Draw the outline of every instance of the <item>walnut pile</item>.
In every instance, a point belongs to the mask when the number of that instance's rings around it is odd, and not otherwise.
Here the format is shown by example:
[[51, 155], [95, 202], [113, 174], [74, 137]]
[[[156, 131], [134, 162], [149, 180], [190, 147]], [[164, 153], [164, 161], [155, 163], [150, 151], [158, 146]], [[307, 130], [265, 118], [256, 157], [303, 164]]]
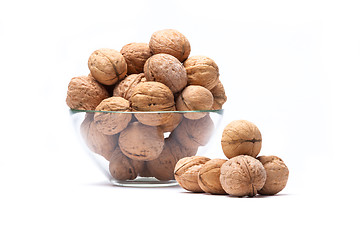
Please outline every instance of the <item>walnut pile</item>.
[[219, 69], [214, 60], [205, 56], [190, 56], [191, 48], [189, 40], [179, 31], [172, 29], [165, 29], [152, 33], [148, 43], [134, 42], [122, 46], [120, 50], [109, 48], [101, 48], [92, 52], [88, 59], [89, 75], [72, 78], [68, 86], [66, 101], [67, 105], [76, 112], [85, 112], [85, 118], [81, 126], [82, 135], [89, 149], [95, 153], [109, 160], [109, 171], [113, 178], [120, 181], [133, 180], [139, 176], [150, 177], [165, 181], [174, 179], [174, 168], [179, 159], [194, 156], [197, 152], [198, 148], [207, 144], [215, 127], [209, 112], [222, 109], [227, 99], [223, 85], [219, 79]]

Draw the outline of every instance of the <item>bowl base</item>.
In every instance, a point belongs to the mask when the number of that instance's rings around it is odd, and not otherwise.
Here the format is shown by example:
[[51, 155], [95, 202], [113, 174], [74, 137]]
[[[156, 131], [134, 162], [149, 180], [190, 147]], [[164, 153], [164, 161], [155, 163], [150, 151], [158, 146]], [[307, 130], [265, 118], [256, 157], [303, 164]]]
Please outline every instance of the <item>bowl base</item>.
[[113, 185], [117, 186], [126, 187], [147, 187], [151, 188], [156, 187], [165, 187], [178, 186], [178, 184], [176, 180], [161, 181], [153, 177], [137, 177], [136, 179], [132, 180], [122, 180], [110, 179], [110, 181]]

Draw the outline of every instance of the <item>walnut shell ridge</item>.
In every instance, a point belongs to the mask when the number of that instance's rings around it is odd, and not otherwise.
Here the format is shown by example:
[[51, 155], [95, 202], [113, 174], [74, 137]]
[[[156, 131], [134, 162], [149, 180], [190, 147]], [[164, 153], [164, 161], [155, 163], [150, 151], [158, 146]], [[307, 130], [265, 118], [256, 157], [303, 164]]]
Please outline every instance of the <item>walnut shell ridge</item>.
[[220, 181], [220, 170], [221, 166], [228, 160], [222, 159], [212, 159], [204, 164], [199, 171], [198, 178], [198, 183], [200, 187], [204, 192], [214, 194], [226, 194], [226, 193], [222, 187]]
[[193, 56], [189, 58], [184, 62], [184, 67], [185, 67], [188, 79], [188, 85], [199, 85], [204, 87], [210, 90], [215, 87], [219, 80], [219, 69], [215, 61], [208, 57], [204, 56]]
[[211, 92], [213, 96], [214, 100], [212, 108], [214, 110], [218, 110], [222, 109], [222, 107], [227, 100], [227, 96], [226, 96], [224, 87], [220, 80], [219, 80], [215, 87], [211, 89]]
[[141, 171], [141, 166], [142, 166], [141, 162], [136, 161], [130, 159], [124, 155], [121, 151], [119, 147], [117, 147], [112, 154], [109, 160], [109, 171], [112, 177], [117, 180], [131, 180], [135, 179], [138, 175], [139, 171]]
[[135, 88], [139, 83], [147, 81], [146, 80], [145, 75], [142, 73], [138, 74], [132, 74], [128, 76], [124, 79], [115, 85], [115, 86], [113, 90], [113, 96], [118, 97], [122, 97], [126, 99], [127, 100], [129, 100]]
[[120, 52], [124, 57], [126, 61], [127, 65], [127, 73], [128, 75], [142, 73], [143, 71], [144, 65], [146, 61], [152, 54], [148, 44], [146, 43], [130, 43], [122, 47]]

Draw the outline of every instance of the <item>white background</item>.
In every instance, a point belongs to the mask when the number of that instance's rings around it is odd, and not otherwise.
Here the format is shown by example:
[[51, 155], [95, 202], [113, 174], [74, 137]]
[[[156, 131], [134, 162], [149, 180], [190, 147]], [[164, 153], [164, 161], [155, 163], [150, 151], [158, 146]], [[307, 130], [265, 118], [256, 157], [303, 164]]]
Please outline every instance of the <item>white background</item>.
[[[0, 239], [117, 239], [125, 237], [149, 239], [204, 239], [210, 237], [301, 239], [327, 238], [358, 239], [359, 193], [359, 128], [360, 32], [360, 9], [357, 1], [102, 1], [35, 1], [9, 1], [0, 3], [0, 55], [1, 101], [2, 105], [0, 131], [1, 142], [0, 169]], [[279, 195], [270, 197], [241, 198], [188, 193], [179, 187], [155, 189], [121, 188], [111, 186], [106, 178], [89, 159], [75, 135], [65, 102], [67, 85], [71, 77], [88, 74], [87, 59], [93, 50], [103, 47], [118, 49], [129, 42], [148, 42], [153, 31], [172, 27], [186, 35], [192, 46], [191, 55], [205, 55], [215, 59], [220, 69], [220, 76], [228, 96], [221, 128], [234, 119], [245, 119], [256, 123], [263, 135], [262, 155], [274, 154], [282, 158], [291, 170], [288, 185]], [[220, 144], [215, 155], [223, 157]]]

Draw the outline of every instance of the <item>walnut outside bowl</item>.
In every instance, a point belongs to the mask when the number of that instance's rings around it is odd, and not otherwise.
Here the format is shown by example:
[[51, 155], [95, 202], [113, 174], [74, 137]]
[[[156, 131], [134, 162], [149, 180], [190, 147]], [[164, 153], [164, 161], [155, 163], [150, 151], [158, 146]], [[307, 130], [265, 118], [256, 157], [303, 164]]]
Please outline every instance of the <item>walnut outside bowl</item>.
[[[119, 186], [148, 187], [173, 186], [178, 185], [174, 177], [174, 167], [178, 160], [185, 157], [196, 156], [208, 156], [219, 145], [216, 139], [219, 134], [219, 127], [225, 110], [183, 111], [130, 112], [79, 110], [70, 109], [70, 115], [77, 134], [84, 148], [92, 159], [113, 185]], [[200, 118], [191, 119], [191, 115], [197, 116], [204, 115]]]

